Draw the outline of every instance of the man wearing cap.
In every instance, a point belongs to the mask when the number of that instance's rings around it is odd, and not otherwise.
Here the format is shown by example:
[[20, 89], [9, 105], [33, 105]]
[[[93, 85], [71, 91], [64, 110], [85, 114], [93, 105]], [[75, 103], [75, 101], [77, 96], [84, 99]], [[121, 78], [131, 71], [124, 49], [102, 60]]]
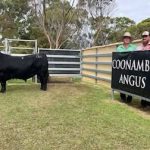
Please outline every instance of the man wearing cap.
[[[148, 31], [144, 31], [142, 34], [142, 44], [136, 49], [138, 50], [142, 50], [142, 51], [146, 50], [150, 50], [150, 33]], [[148, 105], [150, 105], [150, 102], [144, 101], [146, 100], [141, 100], [141, 104], [144, 108], [145, 107]]]
[[[130, 33], [129, 32], [125, 32], [122, 39], [123, 40], [123, 44], [117, 47], [116, 51], [119, 52], [126, 52], [135, 51], [137, 49], [136, 45], [132, 44], [131, 45], [132, 39], [132, 37]], [[129, 103], [132, 101], [132, 96], [128, 95], [126, 98], [126, 95], [122, 93], [120, 93], [120, 97], [122, 101], [122, 102]]]
[[144, 31], [142, 34], [142, 44], [136, 49], [139, 50], [150, 50], [150, 33], [148, 31]]

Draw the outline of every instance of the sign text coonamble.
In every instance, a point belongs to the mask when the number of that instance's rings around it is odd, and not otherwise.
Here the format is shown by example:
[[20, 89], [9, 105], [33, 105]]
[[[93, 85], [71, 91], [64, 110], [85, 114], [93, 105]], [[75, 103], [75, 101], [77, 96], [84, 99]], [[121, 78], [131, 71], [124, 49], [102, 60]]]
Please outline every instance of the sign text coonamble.
[[134, 52], [121, 52], [123, 53], [114, 52], [112, 56], [112, 78], [111, 87], [114, 89], [122, 90], [123, 91], [138, 95], [150, 99], [150, 51], [136, 51]]

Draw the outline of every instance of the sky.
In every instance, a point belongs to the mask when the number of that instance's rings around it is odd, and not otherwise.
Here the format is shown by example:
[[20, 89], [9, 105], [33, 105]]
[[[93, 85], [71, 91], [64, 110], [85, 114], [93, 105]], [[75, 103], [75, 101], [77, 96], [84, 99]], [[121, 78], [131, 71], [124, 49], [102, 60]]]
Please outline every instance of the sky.
[[150, 0], [116, 0], [116, 7], [113, 13], [113, 16], [117, 16], [120, 17], [124, 16], [129, 18], [133, 20], [137, 23], [138, 23], [143, 20], [147, 18], [150, 18]]

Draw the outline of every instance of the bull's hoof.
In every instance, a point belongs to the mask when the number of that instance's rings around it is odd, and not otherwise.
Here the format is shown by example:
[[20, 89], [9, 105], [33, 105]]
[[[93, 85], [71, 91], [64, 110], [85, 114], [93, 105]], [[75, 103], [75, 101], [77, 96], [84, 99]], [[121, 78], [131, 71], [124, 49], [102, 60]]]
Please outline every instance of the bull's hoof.
[[43, 91], [47, 91], [47, 88], [45, 87], [41, 87], [42, 92]]
[[47, 89], [43, 89], [41, 88], [42, 91], [47, 91]]
[[41, 85], [41, 90], [46, 91], [47, 89], [47, 85]]
[[6, 93], [6, 90], [1, 90], [0, 92], [2, 93]]

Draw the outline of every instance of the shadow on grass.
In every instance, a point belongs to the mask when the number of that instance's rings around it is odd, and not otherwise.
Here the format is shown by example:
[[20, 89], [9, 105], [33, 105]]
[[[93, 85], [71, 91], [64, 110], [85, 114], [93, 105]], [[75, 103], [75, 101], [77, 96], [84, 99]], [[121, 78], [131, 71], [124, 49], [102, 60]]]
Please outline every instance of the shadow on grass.
[[65, 83], [63, 84], [68, 83], [76, 83], [74, 82], [78, 83], [81, 82], [81, 77], [53, 77], [49, 78], [49, 83], [55, 83], [59, 84], [60, 83]]
[[7, 85], [6, 93], [9, 92], [13, 92], [18, 91], [16, 92], [21, 91], [21, 92], [24, 91], [28, 91], [26, 90], [31, 91], [36, 90], [40, 90], [40, 85], [38, 84], [18, 84], [12, 85], [14, 84], [11, 84]]

